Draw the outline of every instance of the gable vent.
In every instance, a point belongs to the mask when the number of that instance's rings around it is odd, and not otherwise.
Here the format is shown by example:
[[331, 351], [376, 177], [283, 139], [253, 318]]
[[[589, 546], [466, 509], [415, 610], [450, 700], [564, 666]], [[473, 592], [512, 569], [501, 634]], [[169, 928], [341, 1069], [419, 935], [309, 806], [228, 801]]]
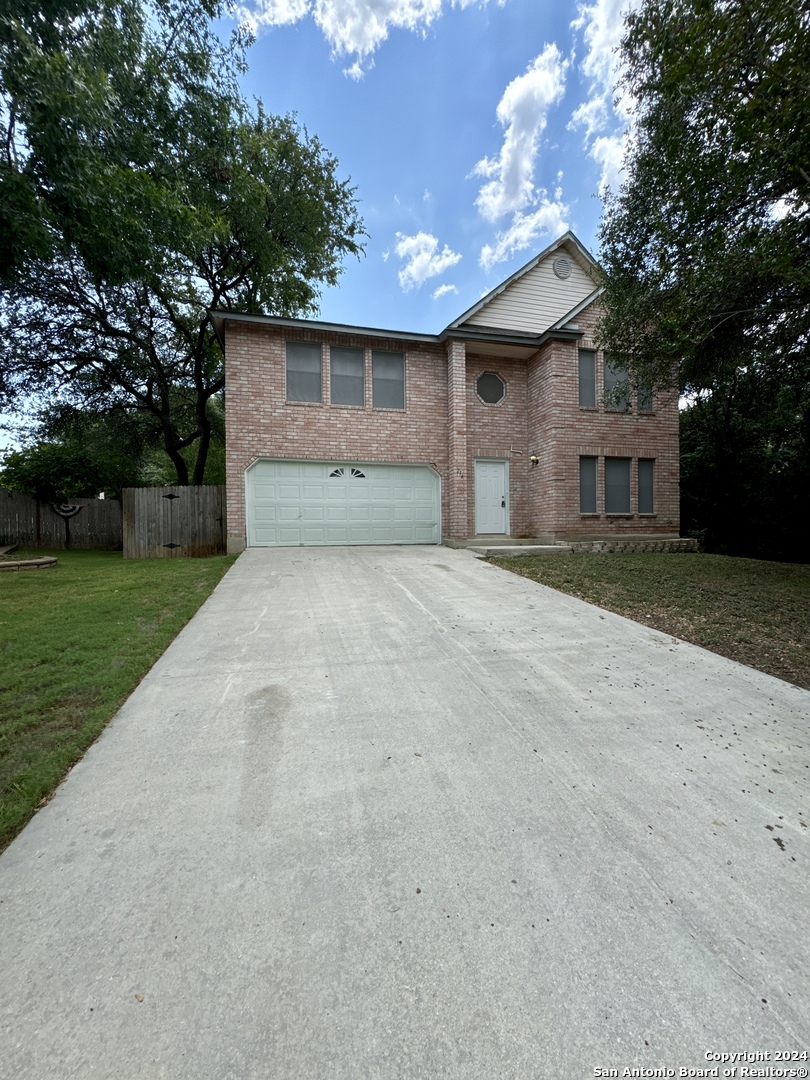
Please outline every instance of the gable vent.
[[572, 269], [569, 259], [564, 256], [559, 256], [554, 259], [552, 266], [554, 274], [559, 278], [565, 280], [570, 276]]

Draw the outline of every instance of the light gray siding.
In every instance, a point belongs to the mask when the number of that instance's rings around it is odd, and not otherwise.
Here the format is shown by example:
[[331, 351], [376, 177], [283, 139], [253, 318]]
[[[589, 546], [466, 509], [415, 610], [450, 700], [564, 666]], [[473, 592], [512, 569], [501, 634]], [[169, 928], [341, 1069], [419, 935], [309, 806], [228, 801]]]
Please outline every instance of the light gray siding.
[[[509, 285], [467, 320], [467, 324], [500, 328], [540, 334], [594, 291], [595, 282], [568, 250], [554, 252], [532, 269]], [[571, 275], [566, 279], [560, 279], [553, 273], [553, 261], [561, 254], [568, 258], [571, 265]]]

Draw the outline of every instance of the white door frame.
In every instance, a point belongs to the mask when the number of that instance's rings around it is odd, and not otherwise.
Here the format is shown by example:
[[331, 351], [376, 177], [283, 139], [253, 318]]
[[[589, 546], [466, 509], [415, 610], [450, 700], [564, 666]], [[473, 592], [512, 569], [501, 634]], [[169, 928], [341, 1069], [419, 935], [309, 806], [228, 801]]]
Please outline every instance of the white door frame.
[[[509, 459], [477, 458], [474, 461], [474, 510], [476, 535], [509, 535], [510, 528], [509, 523], [510, 516], [509, 493]], [[479, 465], [497, 465], [501, 467], [503, 472], [503, 497], [505, 504], [503, 508], [503, 528], [494, 532], [490, 529], [483, 530], [479, 528], [480, 523], [478, 489], [478, 471]]]

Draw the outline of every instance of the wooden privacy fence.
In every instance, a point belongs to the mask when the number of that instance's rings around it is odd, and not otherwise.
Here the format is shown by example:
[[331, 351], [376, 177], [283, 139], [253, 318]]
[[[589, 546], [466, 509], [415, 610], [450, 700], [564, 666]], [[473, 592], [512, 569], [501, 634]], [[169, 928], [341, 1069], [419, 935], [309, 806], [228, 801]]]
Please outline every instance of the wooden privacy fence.
[[67, 504], [43, 502], [31, 496], [0, 488], [0, 545], [15, 544], [19, 546], [38, 548], [86, 550], [120, 550], [122, 546], [122, 506], [118, 500], [78, 498]]
[[127, 488], [122, 492], [123, 512], [123, 538], [124, 558], [202, 556], [225, 553], [225, 486], [199, 486], [148, 488]]

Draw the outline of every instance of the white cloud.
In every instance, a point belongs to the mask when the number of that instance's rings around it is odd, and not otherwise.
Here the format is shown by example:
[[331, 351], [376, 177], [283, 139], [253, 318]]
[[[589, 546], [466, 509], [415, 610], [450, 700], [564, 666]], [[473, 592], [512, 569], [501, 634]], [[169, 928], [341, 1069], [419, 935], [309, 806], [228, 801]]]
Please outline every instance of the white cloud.
[[[249, 0], [248, 4], [238, 7], [238, 16], [256, 31], [264, 27], [289, 25], [309, 16], [313, 18], [331, 46], [334, 54], [354, 56], [355, 60], [345, 73], [353, 78], [360, 78], [366, 69], [365, 60], [387, 39], [390, 29], [404, 29], [424, 33], [445, 7], [465, 8], [474, 3], [485, 4], [490, 0]], [[501, 7], [507, 0], [497, 0]]]
[[446, 244], [440, 252], [438, 239], [430, 234], [421, 231], [413, 236], [397, 233], [396, 254], [405, 262], [398, 274], [400, 285], [405, 291], [421, 286], [425, 281], [442, 273], [459, 262], [463, 256], [452, 251]]
[[524, 74], [514, 79], [507, 87], [497, 108], [497, 118], [505, 129], [504, 142], [497, 158], [485, 157], [476, 164], [472, 174], [492, 179], [481, 187], [475, 203], [486, 220], [493, 222], [508, 213], [515, 213], [531, 205], [535, 198], [534, 169], [539, 149], [539, 137], [546, 126], [548, 109], [561, 99], [564, 90], [567, 61], [563, 60], [556, 45], [551, 44], [531, 63]]
[[538, 238], [543, 235], [558, 236], [567, 231], [569, 226], [566, 217], [570, 209], [559, 200], [559, 190], [555, 195], [555, 201], [544, 198], [538, 208], [530, 214], [516, 213], [507, 229], [497, 234], [494, 245], [487, 245], [482, 249], [479, 260], [481, 267], [488, 272], [496, 264], [506, 260], [516, 253], [533, 245]]
[[601, 167], [601, 174], [599, 188], [600, 195], [604, 196], [608, 187], [614, 192], [618, 191], [620, 184], [626, 145], [626, 135], [621, 134], [610, 136], [601, 136], [593, 140], [590, 150], [590, 154]]
[[585, 146], [589, 154], [601, 167], [599, 190], [603, 196], [608, 185], [614, 192], [618, 188], [628, 126], [630, 121], [630, 100], [615, 88], [621, 75], [617, 50], [624, 30], [624, 16], [638, 6], [641, 0], [597, 0], [592, 5], [580, 4], [578, 17], [571, 25], [574, 30], [582, 31], [586, 52], [581, 69], [589, 84], [589, 98], [575, 109], [568, 128], [584, 127], [585, 131]]
[[447, 294], [458, 294], [459, 290], [454, 284], [446, 284], [438, 287], [433, 294], [433, 300], [438, 299]]
[[[562, 191], [559, 185], [552, 196], [535, 182], [535, 171], [540, 149], [540, 137], [547, 124], [549, 109], [561, 100], [564, 92], [568, 61], [563, 59], [557, 46], [550, 43], [525, 71], [508, 85], [497, 108], [497, 117], [505, 131], [503, 144], [498, 157], [481, 159], [471, 173], [489, 179], [480, 189], [475, 202], [481, 216], [492, 224], [511, 214], [511, 222], [497, 234], [494, 243], [485, 245], [480, 254], [480, 264], [486, 270], [528, 247], [544, 234], [557, 235], [567, 230], [568, 207], [562, 202]], [[562, 176], [558, 172], [556, 182], [560, 184]]]
[[580, 104], [573, 114], [568, 126], [571, 130], [581, 126], [586, 128], [586, 140], [590, 139], [608, 125], [608, 105], [602, 96], [595, 96]]
[[582, 30], [587, 50], [582, 69], [594, 88], [598, 88], [608, 94], [612, 94], [617, 72], [615, 51], [621, 39], [624, 23], [624, 14], [637, 7], [640, 0], [597, 0], [593, 5], [579, 4], [578, 17], [572, 24], [573, 29]]

